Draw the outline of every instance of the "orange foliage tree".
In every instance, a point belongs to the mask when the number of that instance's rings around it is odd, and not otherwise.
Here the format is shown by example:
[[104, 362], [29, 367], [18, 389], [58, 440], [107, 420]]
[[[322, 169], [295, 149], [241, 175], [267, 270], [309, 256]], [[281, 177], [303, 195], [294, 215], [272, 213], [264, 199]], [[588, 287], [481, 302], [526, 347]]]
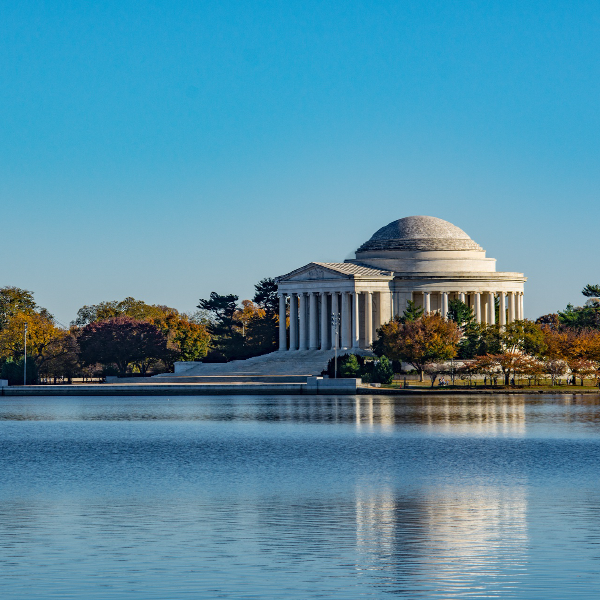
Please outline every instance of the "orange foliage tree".
[[432, 363], [446, 361], [456, 356], [458, 343], [461, 335], [460, 330], [455, 322], [445, 319], [436, 313], [429, 313], [413, 321], [403, 323], [399, 320], [394, 320], [384, 325], [378, 330], [379, 338], [378, 346], [382, 354], [392, 359], [410, 363], [418, 372], [422, 381], [425, 366]]

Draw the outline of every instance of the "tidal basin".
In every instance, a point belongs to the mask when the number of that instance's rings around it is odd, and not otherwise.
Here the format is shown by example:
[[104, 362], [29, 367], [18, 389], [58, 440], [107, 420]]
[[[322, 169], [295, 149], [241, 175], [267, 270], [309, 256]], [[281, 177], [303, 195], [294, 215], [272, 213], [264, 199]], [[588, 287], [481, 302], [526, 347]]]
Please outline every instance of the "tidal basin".
[[245, 598], [338, 599], [379, 598], [594, 598], [600, 586], [600, 398], [596, 396], [421, 396], [404, 397], [248, 396], [222, 397], [13, 397], [0, 401], [0, 585], [3, 600], [82, 598], [113, 599]]

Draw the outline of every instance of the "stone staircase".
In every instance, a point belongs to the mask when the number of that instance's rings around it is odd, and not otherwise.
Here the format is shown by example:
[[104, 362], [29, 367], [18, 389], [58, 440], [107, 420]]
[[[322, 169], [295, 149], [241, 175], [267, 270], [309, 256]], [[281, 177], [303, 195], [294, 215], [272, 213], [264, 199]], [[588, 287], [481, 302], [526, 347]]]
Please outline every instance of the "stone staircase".
[[[242, 360], [225, 363], [203, 363], [199, 362], [181, 363], [176, 363], [175, 374], [161, 374], [154, 376], [154, 379], [185, 377], [204, 377], [209, 376], [244, 377], [287, 376], [296, 375], [300, 376], [319, 375], [327, 366], [328, 361], [334, 356], [334, 350], [308, 350], [310, 351], [280, 352], [276, 351], [269, 354]], [[361, 350], [352, 350], [355, 354], [365, 356], [372, 356], [371, 351]], [[347, 350], [338, 351], [338, 356], [349, 353]]]

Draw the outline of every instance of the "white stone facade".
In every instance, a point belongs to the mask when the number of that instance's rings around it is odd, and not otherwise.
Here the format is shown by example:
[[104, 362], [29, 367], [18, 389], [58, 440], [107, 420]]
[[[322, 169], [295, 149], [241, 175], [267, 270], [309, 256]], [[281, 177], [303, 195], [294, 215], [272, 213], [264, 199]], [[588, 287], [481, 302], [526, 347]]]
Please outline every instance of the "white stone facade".
[[280, 327], [279, 351], [350, 349], [369, 349], [379, 327], [397, 315], [402, 315], [410, 299], [427, 311], [447, 315], [449, 300], [460, 299], [471, 307], [479, 323], [495, 323], [495, 297], [500, 301], [500, 325], [524, 318], [523, 299], [525, 278], [522, 273], [495, 272], [495, 259], [486, 258], [484, 250], [463, 231], [450, 223], [434, 217], [416, 216], [395, 221], [382, 228], [357, 250], [356, 258], [342, 263], [311, 263], [277, 279], [280, 302], [280, 324], [285, 322], [288, 301], [290, 318], [289, 337], [285, 327]]

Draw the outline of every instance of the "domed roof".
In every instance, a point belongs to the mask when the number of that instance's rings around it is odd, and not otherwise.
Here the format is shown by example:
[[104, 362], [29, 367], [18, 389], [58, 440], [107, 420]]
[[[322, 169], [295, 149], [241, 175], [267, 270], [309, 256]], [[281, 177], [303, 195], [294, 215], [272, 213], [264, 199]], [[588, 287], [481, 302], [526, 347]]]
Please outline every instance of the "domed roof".
[[392, 222], [378, 230], [368, 241], [359, 248], [357, 252], [377, 250], [483, 250], [480, 246], [472, 240], [465, 232], [448, 221], [430, 216], [410, 216]]

